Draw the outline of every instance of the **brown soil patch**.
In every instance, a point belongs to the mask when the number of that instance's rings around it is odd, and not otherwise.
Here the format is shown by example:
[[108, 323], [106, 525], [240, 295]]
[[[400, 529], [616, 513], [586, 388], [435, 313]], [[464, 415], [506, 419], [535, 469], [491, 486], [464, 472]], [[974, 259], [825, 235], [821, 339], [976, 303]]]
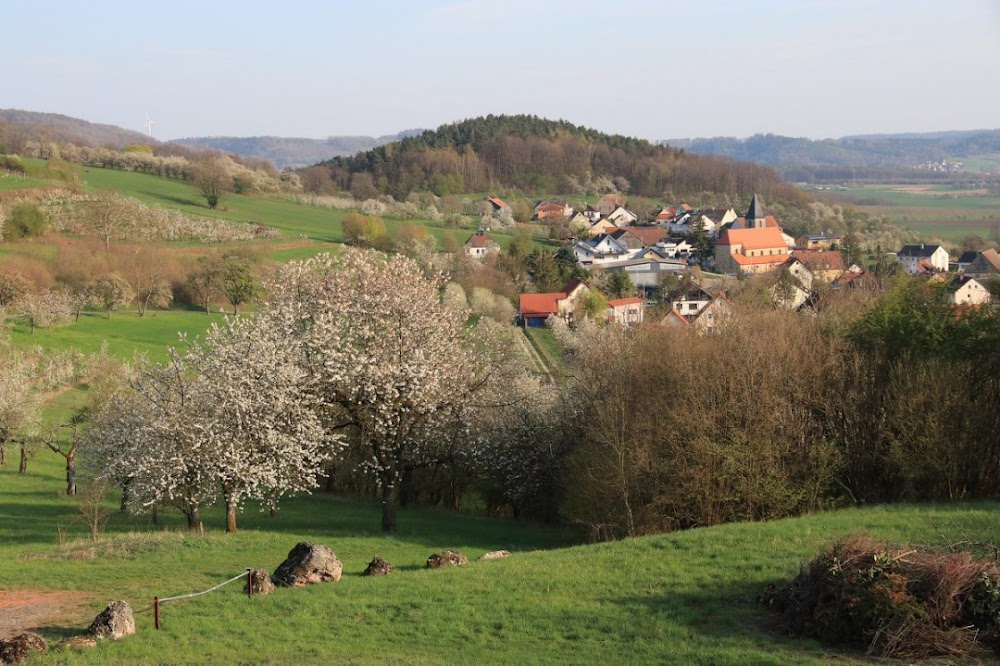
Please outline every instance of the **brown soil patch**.
[[55, 624], [76, 623], [85, 623], [88, 619], [87, 614], [92, 611], [95, 616], [100, 609], [94, 610], [89, 607], [86, 593], [73, 591], [46, 592], [29, 590], [0, 590], [0, 639], [7, 639], [25, 631], [34, 630]]

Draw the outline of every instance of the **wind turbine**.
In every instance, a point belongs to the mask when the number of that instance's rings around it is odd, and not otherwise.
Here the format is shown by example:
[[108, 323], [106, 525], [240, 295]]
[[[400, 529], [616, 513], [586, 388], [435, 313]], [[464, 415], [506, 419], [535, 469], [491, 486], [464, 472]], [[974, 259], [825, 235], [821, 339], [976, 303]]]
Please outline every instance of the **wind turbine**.
[[151, 120], [147, 112], [146, 115], [146, 120], [144, 124], [147, 130], [149, 138], [152, 138], [152, 127], [155, 123], [155, 121]]

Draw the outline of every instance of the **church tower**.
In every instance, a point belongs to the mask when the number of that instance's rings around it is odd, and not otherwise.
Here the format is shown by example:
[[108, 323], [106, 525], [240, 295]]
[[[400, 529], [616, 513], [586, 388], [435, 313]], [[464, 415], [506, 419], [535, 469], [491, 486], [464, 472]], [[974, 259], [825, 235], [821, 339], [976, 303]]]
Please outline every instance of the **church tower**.
[[758, 194], [754, 193], [752, 200], [745, 216], [745, 228], [749, 229], [758, 228], [764, 228], [766, 225], [766, 216], [761, 203], [758, 198]]

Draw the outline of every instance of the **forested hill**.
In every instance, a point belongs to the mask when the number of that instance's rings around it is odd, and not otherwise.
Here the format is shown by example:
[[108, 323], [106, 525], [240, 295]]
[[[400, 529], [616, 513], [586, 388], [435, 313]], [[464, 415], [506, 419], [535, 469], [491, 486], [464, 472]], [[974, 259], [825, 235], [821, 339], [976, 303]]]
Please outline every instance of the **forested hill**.
[[196, 148], [208, 148], [230, 153], [269, 160], [279, 169], [287, 167], [295, 168], [309, 165], [338, 156], [349, 155], [420, 133], [423, 130], [407, 130], [397, 134], [377, 137], [367, 136], [333, 136], [323, 139], [266, 136], [246, 137], [195, 137], [172, 140], [170, 143]]
[[411, 192], [429, 190], [440, 196], [515, 188], [528, 192], [577, 194], [582, 192], [614, 189], [651, 197], [686, 196], [705, 191], [736, 196], [756, 191], [768, 198], [795, 198], [794, 188], [782, 182], [776, 172], [766, 167], [693, 154], [637, 138], [612, 135], [559, 120], [555, 121], [528, 115], [491, 115], [454, 123], [348, 157], [339, 157], [317, 166], [326, 167], [336, 185], [359, 195], [381, 193], [403, 198]]
[[848, 136], [837, 139], [814, 140], [769, 134], [759, 134], [743, 139], [724, 137], [665, 140], [662, 144], [701, 154], [710, 154], [754, 162], [780, 168], [808, 166], [826, 166], [910, 168], [929, 162], [960, 159], [1000, 153], [1000, 129], [946, 132]]
[[29, 111], [14, 109], [0, 109], [0, 145], [7, 133], [20, 131], [26, 134], [29, 138], [40, 141], [65, 141], [81, 145], [121, 147], [129, 143], [155, 143], [146, 135], [140, 132], [106, 124], [95, 123], [61, 114]]

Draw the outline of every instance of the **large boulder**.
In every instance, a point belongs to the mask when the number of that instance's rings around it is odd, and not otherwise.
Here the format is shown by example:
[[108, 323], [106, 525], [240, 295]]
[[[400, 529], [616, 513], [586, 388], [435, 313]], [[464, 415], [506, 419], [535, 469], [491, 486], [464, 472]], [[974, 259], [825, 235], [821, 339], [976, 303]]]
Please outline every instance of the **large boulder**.
[[342, 564], [331, 549], [325, 546], [308, 542], [300, 542], [290, 551], [286, 560], [277, 568], [272, 576], [273, 583], [280, 586], [297, 587], [328, 581], [339, 581], [342, 574]]
[[269, 575], [264, 569], [256, 569], [251, 573], [252, 591], [254, 595], [260, 594], [265, 595], [273, 592], [276, 588]]
[[376, 555], [364, 571], [362, 575], [369, 576], [381, 576], [391, 574], [393, 571], [393, 566], [386, 560]]
[[485, 553], [478, 558], [479, 561], [492, 560], [506, 558], [512, 554], [506, 550], [498, 550]]
[[466, 565], [469, 561], [467, 557], [458, 551], [447, 550], [442, 552], [433, 554], [427, 559], [426, 566], [429, 568], [435, 569], [449, 567]]
[[43, 651], [47, 650], [47, 643], [39, 634], [31, 632], [25, 632], [6, 640], [0, 640], [0, 663], [7, 664], [14, 664], [24, 660], [32, 651]]
[[135, 633], [135, 624], [133, 611], [127, 602], [119, 600], [108, 605], [105, 610], [98, 614], [85, 633], [97, 639], [109, 638], [116, 640]]

